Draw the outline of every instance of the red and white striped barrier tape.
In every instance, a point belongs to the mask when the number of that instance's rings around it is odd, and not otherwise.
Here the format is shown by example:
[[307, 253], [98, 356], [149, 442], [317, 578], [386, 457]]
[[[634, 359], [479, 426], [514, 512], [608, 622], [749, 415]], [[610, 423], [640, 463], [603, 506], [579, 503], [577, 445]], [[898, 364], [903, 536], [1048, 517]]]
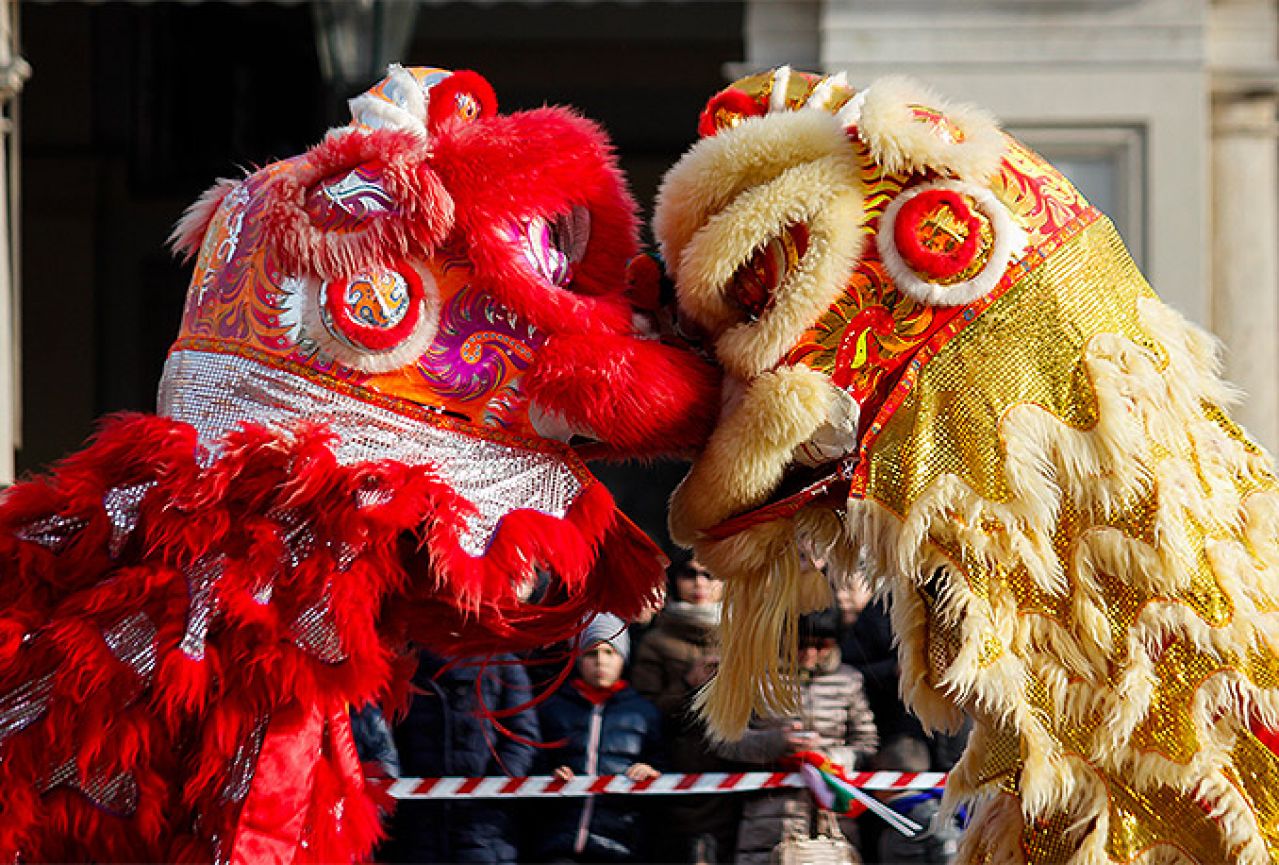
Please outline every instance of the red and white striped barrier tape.
[[[374, 783], [385, 784], [386, 793], [396, 800], [580, 797], [601, 794], [666, 795], [742, 792], [784, 788], [801, 788], [806, 786], [799, 772], [745, 772], [741, 773], [670, 773], [645, 781], [634, 781], [622, 775], [580, 776], [566, 783], [551, 776], [507, 777], [455, 777], [383, 779]], [[864, 790], [942, 789], [947, 775], [941, 773], [861, 772], [848, 774], [847, 781]]]

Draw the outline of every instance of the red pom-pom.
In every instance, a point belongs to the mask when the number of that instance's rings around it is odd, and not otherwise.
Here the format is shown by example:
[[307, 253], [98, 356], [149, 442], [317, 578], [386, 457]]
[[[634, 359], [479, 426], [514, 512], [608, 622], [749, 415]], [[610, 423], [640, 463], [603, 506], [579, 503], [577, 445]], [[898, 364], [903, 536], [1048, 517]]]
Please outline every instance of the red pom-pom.
[[699, 118], [698, 132], [701, 137], [710, 137], [722, 130], [736, 125], [747, 117], [763, 116], [766, 112], [766, 108], [751, 96], [743, 91], [730, 89], [721, 92], [710, 99]]
[[456, 124], [469, 122], [496, 114], [497, 100], [492, 86], [479, 74], [470, 70], [459, 70], [432, 87], [429, 92], [428, 117], [428, 126], [431, 133], [435, 134]]

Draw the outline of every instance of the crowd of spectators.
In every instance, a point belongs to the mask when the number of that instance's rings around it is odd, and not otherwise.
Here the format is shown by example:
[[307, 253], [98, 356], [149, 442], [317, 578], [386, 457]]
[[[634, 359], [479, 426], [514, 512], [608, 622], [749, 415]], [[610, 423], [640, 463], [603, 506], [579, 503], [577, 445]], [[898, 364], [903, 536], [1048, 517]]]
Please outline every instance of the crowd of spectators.
[[[947, 771], [959, 756], [964, 736], [929, 737], [897, 696], [899, 672], [886, 610], [861, 589], [840, 590], [829, 609], [804, 616], [800, 624], [799, 713], [792, 717], [755, 718], [740, 741], [711, 743], [691, 709], [695, 693], [714, 676], [719, 662], [718, 631], [723, 585], [693, 559], [672, 564], [667, 602], [650, 621], [629, 624], [604, 614], [587, 624], [572, 671], [558, 679], [545, 673], [546, 659], [489, 658], [483, 664], [447, 660], [422, 653], [410, 713], [391, 730], [374, 709], [352, 713], [362, 758], [387, 774], [420, 777], [548, 774], [567, 781], [577, 776], [624, 775], [640, 782], [663, 773], [777, 771], [795, 767], [791, 758], [799, 751], [815, 751], [849, 770]], [[635, 797], [622, 795], [518, 800], [400, 801], [388, 823], [388, 838], [378, 852], [378, 861], [437, 863], [595, 862], [768, 863], [785, 838], [807, 837], [816, 825], [815, 802], [805, 789], [789, 788], [749, 793]], [[957, 827], [933, 824], [939, 796], [931, 791], [906, 791], [882, 798], [888, 806], [926, 828], [920, 836], [908, 840], [872, 814], [840, 821], [840, 828], [866, 863], [949, 863], [957, 842]], [[544, 699], [534, 699], [546, 686], [555, 691]]]

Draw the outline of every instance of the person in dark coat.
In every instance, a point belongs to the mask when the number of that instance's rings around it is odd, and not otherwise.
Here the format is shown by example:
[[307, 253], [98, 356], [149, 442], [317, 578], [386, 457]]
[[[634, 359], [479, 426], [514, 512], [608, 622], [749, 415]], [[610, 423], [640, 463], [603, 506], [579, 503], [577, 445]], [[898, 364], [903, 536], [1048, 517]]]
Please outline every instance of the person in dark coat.
[[[687, 556], [669, 566], [670, 586], [669, 600], [640, 645], [635, 649], [630, 678], [637, 691], [653, 702], [663, 716], [669, 771], [687, 773], [737, 771], [738, 766], [718, 755], [708, 742], [704, 726], [691, 705], [696, 692], [713, 677], [720, 658], [719, 629], [723, 584], [698, 562]], [[663, 801], [663, 828], [655, 852], [660, 861], [701, 865], [732, 862], [742, 797], [719, 794], [677, 796]]]
[[844, 661], [862, 674], [867, 698], [873, 713], [881, 744], [885, 746], [902, 736], [925, 742], [927, 738], [920, 721], [905, 707], [899, 692], [900, 669], [892, 631], [891, 620], [882, 600], [876, 600], [864, 606], [845, 630], [841, 639], [841, 652]]
[[[657, 708], [620, 677], [630, 649], [625, 624], [615, 616], [600, 614], [585, 629], [575, 677], [540, 707], [539, 715], [546, 746], [538, 760], [549, 773], [566, 782], [578, 775], [591, 776], [621, 774], [638, 781], [657, 777], [661, 740], [661, 719]], [[546, 804], [535, 842], [535, 852], [546, 862], [626, 862], [647, 861], [648, 850], [642, 833], [643, 809], [638, 801], [620, 796], [601, 796]]]
[[352, 735], [360, 761], [367, 775], [394, 778], [400, 777], [400, 761], [391, 728], [380, 708], [376, 704], [370, 703], [357, 710], [352, 708], [350, 712]]
[[[497, 656], [484, 663], [453, 663], [424, 651], [413, 683], [420, 692], [415, 694], [407, 717], [394, 730], [403, 775], [411, 777], [530, 775], [539, 732], [536, 712], [530, 707], [507, 714], [529, 702], [532, 695], [527, 673], [512, 655]], [[389, 839], [378, 854], [379, 861], [425, 863], [515, 863], [518, 858], [515, 822], [510, 808], [490, 801], [404, 801], [398, 804], [389, 829]]]

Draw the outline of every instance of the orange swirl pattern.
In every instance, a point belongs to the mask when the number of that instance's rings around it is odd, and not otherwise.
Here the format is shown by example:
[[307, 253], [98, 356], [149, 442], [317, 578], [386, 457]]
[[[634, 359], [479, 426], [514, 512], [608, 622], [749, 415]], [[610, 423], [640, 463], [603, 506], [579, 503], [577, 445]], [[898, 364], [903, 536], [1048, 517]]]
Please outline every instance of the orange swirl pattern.
[[[465, 351], [500, 365], [499, 375], [472, 378], [469, 388], [445, 387], [430, 365], [430, 358], [450, 349], [442, 344], [433, 344], [416, 365], [418, 375], [400, 369], [387, 373], [367, 373], [332, 359], [298, 326], [299, 291], [308, 290], [294, 280], [301, 274], [285, 273], [263, 233], [269, 198], [262, 190], [283, 175], [308, 175], [306, 155], [268, 166], [231, 190], [211, 221], [195, 266], [194, 288], [188, 295], [177, 345], [198, 343], [208, 349], [250, 357], [287, 371], [308, 370], [413, 406], [420, 406], [481, 428], [500, 427], [531, 446], [540, 439], [527, 418], [528, 404], [518, 385], [541, 337], [535, 337], [519, 322], [505, 322], [510, 313], [494, 310], [501, 322], [468, 340]], [[472, 270], [463, 246], [455, 244], [437, 251], [425, 265], [432, 273], [442, 309], [449, 309], [469, 297]], [[307, 215], [348, 231], [358, 226], [360, 213], [334, 213], [350, 196], [326, 197], [329, 207], [309, 210]], [[361, 171], [358, 204], [363, 207], [376, 198], [377, 172]], [[326, 180], [303, 199], [315, 200], [321, 186], [333, 184]]]

